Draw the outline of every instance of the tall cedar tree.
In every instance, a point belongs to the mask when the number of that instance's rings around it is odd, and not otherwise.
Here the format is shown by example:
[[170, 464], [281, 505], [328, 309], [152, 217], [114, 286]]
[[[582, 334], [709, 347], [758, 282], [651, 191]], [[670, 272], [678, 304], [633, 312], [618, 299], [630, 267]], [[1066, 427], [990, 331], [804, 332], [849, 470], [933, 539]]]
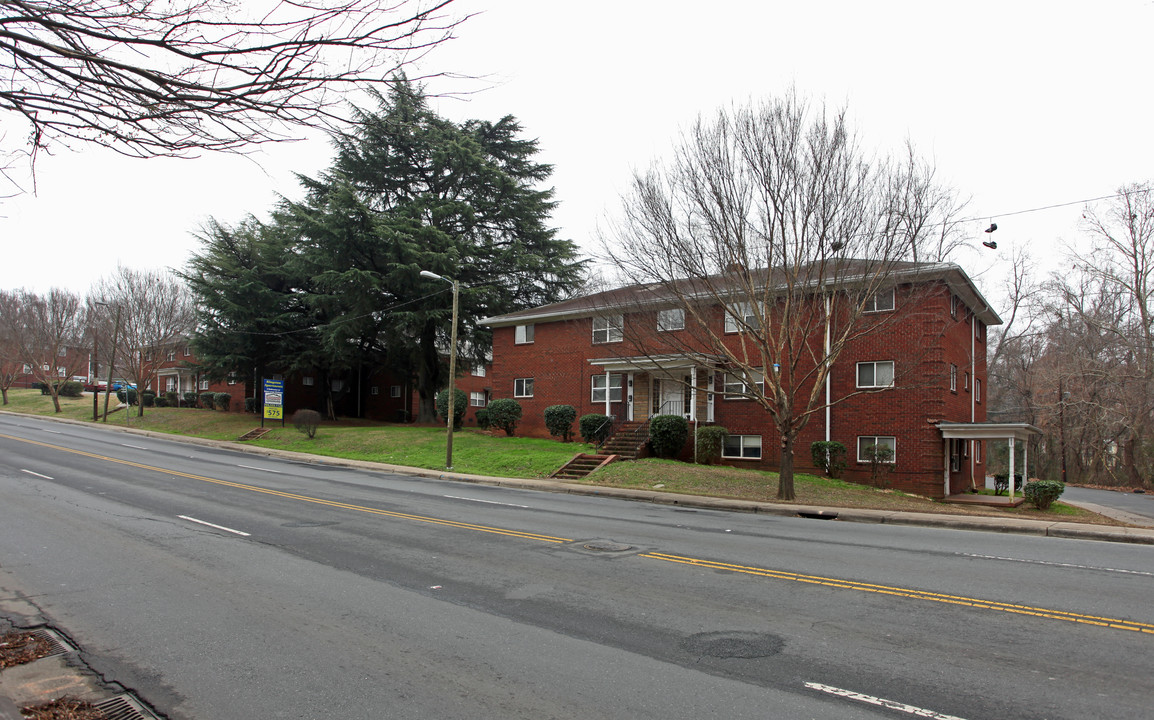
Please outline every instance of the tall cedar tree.
[[[448, 285], [419, 277], [423, 269], [460, 282], [459, 367], [484, 360], [492, 338], [475, 320], [559, 300], [582, 282], [583, 266], [571, 241], [558, 239], [547, 223], [554, 204], [552, 190], [535, 188], [551, 175], [551, 166], [533, 162], [538, 143], [519, 138], [520, 124], [508, 116], [495, 123], [476, 121], [454, 124], [430, 111], [422, 89], [400, 77], [375, 112], [357, 111], [357, 132], [337, 140], [337, 158], [319, 178], [300, 177], [307, 192], [303, 202], [283, 202], [267, 225], [251, 220], [234, 230], [214, 222], [203, 234], [204, 247], [185, 274], [201, 306], [196, 344], [198, 356], [215, 374], [305, 370], [319, 374], [326, 395], [326, 412], [333, 413], [332, 380], [383, 368], [417, 381], [421, 421], [435, 420], [434, 395], [448, 380], [444, 354], [449, 344], [451, 301]], [[360, 383], [344, 384], [352, 392]]]
[[434, 395], [448, 381], [445, 354], [452, 316], [448, 285], [419, 277], [423, 269], [460, 282], [459, 350], [466, 363], [483, 361], [491, 346], [490, 332], [476, 325], [478, 319], [556, 301], [580, 283], [584, 268], [571, 241], [559, 239], [547, 222], [554, 205], [552, 189], [537, 189], [551, 175], [551, 166], [534, 162], [538, 142], [520, 138], [521, 126], [509, 115], [494, 123], [472, 120], [457, 125], [430, 110], [422, 88], [401, 79], [382, 97], [375, 113], [359, 111], [356, 133], [338, 140], [334, 165], [318, 179], [301, 178], [309, 193], [302, 203], [286, 203], [277, 221], [293, 226], [301, 277], [310, 278], [306, 302], [321, 319], [314, 362], [335, 362], [344, 367], [383, 366], [417, 381], [420, 421], [435, 420]]

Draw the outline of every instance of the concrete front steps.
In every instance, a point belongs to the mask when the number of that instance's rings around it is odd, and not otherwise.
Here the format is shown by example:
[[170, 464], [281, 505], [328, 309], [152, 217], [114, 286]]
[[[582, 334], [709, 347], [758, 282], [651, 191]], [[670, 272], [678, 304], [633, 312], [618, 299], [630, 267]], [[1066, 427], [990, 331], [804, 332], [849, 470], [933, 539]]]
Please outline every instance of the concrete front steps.
[[583, 478], [598, 469], [619, 459], [618, 455], [608, 454], [587, 454], [583, 453], [577, 455], [565, 465], [551, 475], [552, 478], [566, 480]]

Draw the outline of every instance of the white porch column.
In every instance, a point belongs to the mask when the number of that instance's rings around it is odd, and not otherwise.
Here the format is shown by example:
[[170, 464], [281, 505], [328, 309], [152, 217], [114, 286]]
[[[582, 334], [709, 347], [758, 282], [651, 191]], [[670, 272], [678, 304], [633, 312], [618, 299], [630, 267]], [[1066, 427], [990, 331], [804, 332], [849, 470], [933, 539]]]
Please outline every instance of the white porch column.
[[626, 419], [631, 422], [634, 420], [634, 372], [627, 373], [626, 386], [622, 391], [627, 393], [626, 402], [627, 402]]
[[[947, 496], [950, 494], [949, 479], [950, 481], [950, 447], [951, 439], [947, 437], [943, 437], [944, 449], [943, 455], [944, 457], [944, 495]], [[855, 447], [854, 451], [856, 454], [857, 450]]]
[[1023, 452], [1024, 457], [1023, 460], [1023, 483], [1024, 481], [1023, 492], [1024, 492], [1025, 483], [1029, 481], [1028, 472], [1029, 465], [1028, 462], [1028, 437], [1024, 443]]
[[1012, 436], [1008, 438], [1009, 462], [1009, 474], [1008, 485], [1010, 501], [1012, 502], [1014, 498], [1015, 482], [1015, 438]]
[[611, 416], [611, 373], [606, 370], [605, 377], [605, 416]]
[[697, 418], [696, 406], [697, 396], [697, 367], [692, 365], [690, 379], [691, 384], [690, 399], [689, 419], [691, 422], [695, 422]]

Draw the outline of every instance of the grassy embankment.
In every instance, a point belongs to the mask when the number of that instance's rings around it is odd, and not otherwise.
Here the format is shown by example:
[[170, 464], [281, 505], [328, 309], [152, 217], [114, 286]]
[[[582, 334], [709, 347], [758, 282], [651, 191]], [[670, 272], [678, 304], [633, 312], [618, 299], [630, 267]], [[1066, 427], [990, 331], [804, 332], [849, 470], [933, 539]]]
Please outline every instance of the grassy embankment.
[[[429, 469], [442, 469], [445, 461], [445, 434], [443, 428], [350, 421], [323, 424], [312, 441], [287, 423], [285, 428], [265, 422], [272, 431], [252, 444], [270, 448]], [[649, 458], [638, 462], [616, 463], [587, 478], [584, 483], [598, 486], [661, 490], [696, 495], [776, 502], [777, 473], [718, 466], [703, 466]], [[1026, 505], [1014, 509], [948, 505], [924, 498], [801, 473], [794, 478], [798, 504], [967, 515], [979, 515], [1111, 524], [1122, 524], [1076, 507], [1058, 503], [1045, 513]], [[528, 478], [546, 477], [578, 452], [589, 450], [585, 444], [528, 438], [498, 436], [465, 429], [454, 438], [454, 471], [468, 474]], [[218, 440], [233, 440], [259, 426], [260, 420], [250, 415], [197, 409], [148, 408], [142, 418], [119, 411], [109, 415], [109, 424]], [[50, 398], [36, 391], [13, 390], [9, 392], [10, 404], [3, 410], [55, 417]], [[61, 398], [61, 417], [92, 422], [92, 397]]]

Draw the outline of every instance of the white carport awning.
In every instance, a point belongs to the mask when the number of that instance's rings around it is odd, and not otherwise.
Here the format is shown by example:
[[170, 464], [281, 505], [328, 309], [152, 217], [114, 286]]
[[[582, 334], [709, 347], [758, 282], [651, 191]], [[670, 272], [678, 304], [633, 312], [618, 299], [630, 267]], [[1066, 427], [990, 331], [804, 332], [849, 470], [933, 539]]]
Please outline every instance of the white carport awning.
[[[1009, 489], [1010, 499], [1013, 500], [1015, 467], [1015, 441], [1026, 441], [1029, 437], [1042, 434], [1040, 429], [1027, 423], [963, 423], [941, 422], [935, 425], [942, 432], [943, 442], [947, 442], [951, 439], [980, 440], [1007, 440], [1009, 447]], [[946, 494], [949, 495], [949, 454], [948, 446], [945, 455], [945, 480]], [[1023, 461], [1028, 467], [1028, 454]]]

